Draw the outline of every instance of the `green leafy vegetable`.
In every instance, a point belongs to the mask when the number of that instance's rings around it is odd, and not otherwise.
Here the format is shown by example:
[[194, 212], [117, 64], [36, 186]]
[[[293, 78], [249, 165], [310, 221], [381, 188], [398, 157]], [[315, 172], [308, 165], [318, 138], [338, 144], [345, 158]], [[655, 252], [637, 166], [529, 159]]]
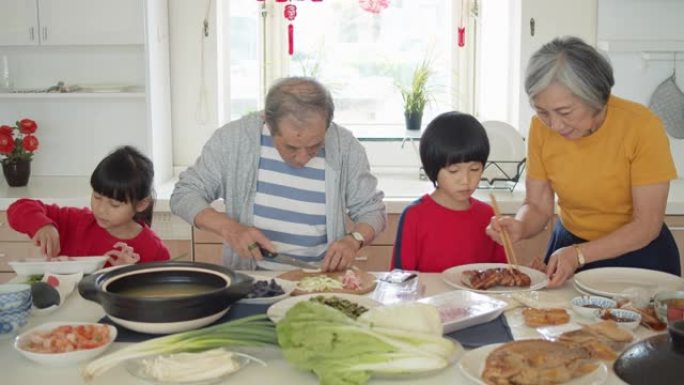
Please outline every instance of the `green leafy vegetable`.
[[272, 322], [267, 319], [265, 315], [260, 314], [201, 329], [184, 332], [156, 338], [128, 346], [118, 351], [101, 357], [91, 362], [83, 369], [82, 376], [86, 381], [90, 381], [94, 378], [126, 360], [144, 357], [152, 355], [182, 352], [199, 352], [225, 346], [248, 346], [272, 344], [276, 344], [276, 335]]
[[445, 368], [458, 352], [453, 342], [441, 337], [441, 326], [436, 334], [423, 331], [434, 330], [434, 326], [420, 326], [421, 332], [413, 331], [406, 327], [394, 327], [403, 321], [401, 316], [417, 311], [427, 313], [426, 317], [416, 317], [423, 320], [439, 320], [437, 309], [425, 304], [395, 305], [392, 311], [397, 317], [391, 325], [384, 313], [379, 317], [383, 320], [377, 324], [374, 323], [375, 314], [387, 312], [379, 308], [374, 308], [363, 314], [359, 320], [353, 320], [338, 310], [312, 301], [302, 301], [291, 308], [277, 325], [278, 340], [286, 359], [301, 369], [311, 370], [318, 375], [321, 385], [356, 385], [365, 384], [373, 373], [382, 374], [396, 374], [428, 372]]

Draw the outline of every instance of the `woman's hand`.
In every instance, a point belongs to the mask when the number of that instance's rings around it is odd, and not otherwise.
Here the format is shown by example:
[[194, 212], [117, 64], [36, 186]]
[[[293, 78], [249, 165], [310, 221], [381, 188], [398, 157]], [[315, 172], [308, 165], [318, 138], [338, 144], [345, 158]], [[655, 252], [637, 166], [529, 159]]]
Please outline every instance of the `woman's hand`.
[[577, 259], [577, 253], [573, 246], [566, 246], [568, 247], [563, 247], [557, 250], [551, 255], [546, 269], [546, 273], [549, 278], [549, 283], [546, 287], [553, 288], [558, 287], [564, 284], [566, 280], [572, 277], [579, 266], [579, 263]]
[[59, 234], [55, 226], [51, 224], [48, 224], [39, 229], [34, 235], [32, 239], [35, 245], [39, 247], [41, 254], [49, 259], [57, 257], [61, 250]]
[[358, 241], [347, 235], [331, 244], [326, 253], [321, 264], [321, 270], [325, 272], [328, 271], [333, 271], [344, 270], [351, 267], [354, 263], [356, 254], [359, 249]]
[[111, 250], [105, 253], [105, 256], [108, 256], [108, 262], [113, 266], [133, 264], [137, 263], [140, 259], [140, 255], [134, 251], [133, 247], [130, 246], [123, 242], [118, 242], [114, 245], [114, 249]]
[[513, 244], [522, 239], [524, 232], [524, 226], [522, 222], [509, 216], [502, 216], [497, 219], [494, 215], [490, 220], [490, 224], [486, 227], [486, 232], [493, 240], [503, 246], [503, 242], [501, 232], [504, 228], [507, 232], [510, 240]]

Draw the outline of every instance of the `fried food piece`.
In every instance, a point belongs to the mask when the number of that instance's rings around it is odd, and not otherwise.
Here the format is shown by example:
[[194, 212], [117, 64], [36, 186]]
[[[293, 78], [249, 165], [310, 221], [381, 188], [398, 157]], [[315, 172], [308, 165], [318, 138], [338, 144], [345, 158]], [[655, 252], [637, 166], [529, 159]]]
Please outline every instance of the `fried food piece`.
[[630, 333], [620, 328], [615, 321], [607, 320], [590, 325], [586, 325], [581, 329], [560, 334], [559, 341], [574, 344], [584, 347], [589, 350], [594, 358], [607, 361], [612, 361], [616, 359], [618, 354], [624, 347], [627, 343], [632, 341], [633, 337]]
[[499, 347], [488, 355], [482, 377], [487, 384], [500, 385], [555, 384], [562, 383], [591, 372], [597, 368], [598, 364], [592, 357], [589, 351], [585, 347], [540, 339], [509, 342]]
[[558, 325], [568, 323], [570, 319], [570, 316], [566, 310], [561, 308], [540, 309], [534, 308], [527, 308], [522, 311], [526, 326], [535, 327], [553, 325]]

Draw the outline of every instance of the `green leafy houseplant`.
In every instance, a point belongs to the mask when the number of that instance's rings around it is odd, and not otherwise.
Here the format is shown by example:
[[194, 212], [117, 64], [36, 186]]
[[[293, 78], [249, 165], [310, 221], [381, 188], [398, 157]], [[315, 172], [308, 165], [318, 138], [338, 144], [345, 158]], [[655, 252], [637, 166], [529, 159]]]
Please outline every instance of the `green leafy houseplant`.
[[412, 130], [419, 130], [421, 125], [422, 115], [425, 107], [431, 98], [431, 95], [427, 83], [433, 73], [429, 59], [424, 59], [414, 70], [410, 86], [406, 87], [400, 84], [399, 87], [404, 103], [404, 111], [407, 129]]

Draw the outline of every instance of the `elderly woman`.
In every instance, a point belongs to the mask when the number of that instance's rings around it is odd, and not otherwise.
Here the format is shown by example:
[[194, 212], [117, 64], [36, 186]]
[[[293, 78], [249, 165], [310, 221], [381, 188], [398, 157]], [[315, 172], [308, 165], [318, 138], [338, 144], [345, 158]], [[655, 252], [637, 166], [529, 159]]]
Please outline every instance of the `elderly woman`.
[[669, 181], [677, 177], [668, 142], [662, 123], [652, 112], [642, 105], [611, 95], [611, 88], [614, 84], [612, 69], [608, 61], [592, 47], [576, 37], [556, 38], [542, 47], [530, 58], [526, 75], [525, 88], [536, 114], [532, 121], [529, 133], [525, 201], [514, 218], [493, 219], [486, 232], [500, 242], [500, 230], [505, 227], [513, 242], [537, 235], [553, 217], [556, 195], [560, 220], [556, 222], [545, 258], [546, 272], [550, 279], [549, 287], [559, 287], [578, 270], [611, 266], [647, 268], [680, 275], [679, 253], [671, 233], [663, 221], [669, 188]]

